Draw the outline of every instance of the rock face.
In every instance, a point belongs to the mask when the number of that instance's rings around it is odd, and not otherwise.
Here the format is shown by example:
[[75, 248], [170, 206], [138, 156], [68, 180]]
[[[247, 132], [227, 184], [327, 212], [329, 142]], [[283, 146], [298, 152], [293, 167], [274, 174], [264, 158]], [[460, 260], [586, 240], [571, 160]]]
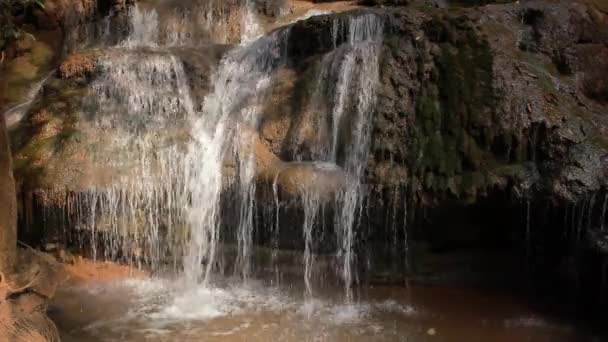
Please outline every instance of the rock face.
[[[608, 162], [607, 71], [607, 15], [601, 1], [525, 1], [515, 3], [502, 1], [461, 1], [467, 5], [487, 5], [482, 7], [450, 9], [413, 1], [407, 6], [372, 7], [345, 13], [317, 16], [291, 25], [284, 50], [286, 63], [272, 71], [259, 125], [250, 129], [256, 164], [259, 202], [262, 207], [274, 206], [273, 187], [276, 183], [291, 201], [303, 189], [326, 190], [328, 199], [342, 187], [347, 177], [339, 170], [314, 167], [330, 135], [323, 125], [332, 120], [322, 107], [310, 106], [311, 99], [329, 94], [341, 79], [330, 72], [319, 72], [334, 56], [337, 64], [346, 58], [335, 49], [347, 43], [349, 38], [335, 27], [341, 18], [381, 18], [383, 35], [379, 51], [379, 84], [375, 90], [376, 102], [371, 117], [371, 138], [363, 180], [367, 204], [362, 212], [357, 248], [365, 249], [365, 243], [407, 238], [426, 241], [436, 250], [465, 247], [511, 246], [518, 253], [524, 250], [533, 267], [551, 272], [567, 259], [580, 255], [582, 235], [605, 226], [606, 191]], [[100, 59], [120, 60], [121, 56], [93, 50], [68, 57], [60, 66], [59, 73], [48, 82], [19, 129], [15, 130], [15, 165], [23, 196], [37, 197], [36, 209], [67, 210], [70, 196], [107, 186], [116, 174], [129, 176], [129, 167], [107, 163], [117, 152], [106, 148], [119, 132], [112, 124], [99, 131], [91, 124], [102, 114], [83, 114], [81, 99], [100, 89], [95, 80], [106, 71]], [[216, 46], [203, 56], [178, 48], [194, 103], [200, 103], [209, 90], [208, 83], [224, 50]], [[190, 138], [178, 118], [165, 127], [151, 132], [153, 146], [163, 147], [179, 145]], [[136, 52], [144, 59], [159, 53], [153, 49], [141, 49]], [[406, 5], [400, 1], [371, 1], [370, 5]], [[345, 161], [344, 150], [336, 149], [337, 165]], [[235, 174], [236, 165], [226, 160], [226, 172]], [[255, 221], [261, 227], [270, 226], [266, 216]], [[331, 84], [315, 95], [314, 90], [321, 83]], [[409, 233], [393, 228], [407, 222]], [[259, 233], [258, 242], [268, 244], [269, 237]], [[292, 220], [280, 220], [288, 225], [301, 218], [294, 214]], [[164, 82], [173, 84], [178, 76], [165, 78]], [[352, 133], [346, 128], [340, 135], [348, 138]], [[355, 58], [353, 64], [360, 67], [364, 61]]]
[[15, 186], [13, 176], [13, 172], [11, 152], [8, 134], [6, 128], [4, 117], [0, 117], [0, 187], [3, 191], [0, 195], [0, 271], [11, 272], [16, 260], [17, 231], [17, 210]]
[[57, 287], [62, 280], [63, 273], [59, 270], [59, 266], [52, 257], [32, 250], [19, 252], [17, 272], [9, 274], [0, 272], [0, 329], [0, 339], [7, 341], [29, 341], [52, 342], [60, 341], [59, 333], [55, 325], [46, 315], [48, 303], [55, 293]]

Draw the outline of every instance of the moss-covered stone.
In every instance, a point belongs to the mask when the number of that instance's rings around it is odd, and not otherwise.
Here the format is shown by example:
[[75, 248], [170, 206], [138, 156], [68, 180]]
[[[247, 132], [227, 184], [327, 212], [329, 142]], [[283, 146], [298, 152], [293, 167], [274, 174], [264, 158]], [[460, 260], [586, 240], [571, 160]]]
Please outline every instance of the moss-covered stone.
[[0, 78], [0, 90], [4, 90], [0, 96], [0, 108], [2, 104], [9, 106], [17, 103], [24, 98], [33, 82], [42, 78], [44, 73], [48, 70], [50, 64], [53, 58], [54, 54], [50, 46], [46, 43], [40, 40], [36, 40], [32, 35], [24, 34], [19, 40], [14, 43], [18, 56], [8, 61], [2, 73], [2, 78]]
[[[499, 98], [493, 87], [493, 54], [487, 41], [469, 25], [467, 17], [434, 17], [423, 26], [429, 39], [440, 47], [432, 56], [435, 67], [435, 83], [423, 83], [417, 100], [415, 122], [412, 132], [414, 139], [415, 158], [413, 168], [418, 176], [424, 179], [423, 185], [427, 190], [453, 195], [460, 198], [473, 197], [484, 191], [490, 181], [489, 175], [495, 166], [502, 163], [499, 157], [494, 155], [492, 148], [496, 140], [509, 141], [513, 138], [511, 133], [496, 125], [496, 105]], [[420, 60], [419, 70], [422, 69]]]

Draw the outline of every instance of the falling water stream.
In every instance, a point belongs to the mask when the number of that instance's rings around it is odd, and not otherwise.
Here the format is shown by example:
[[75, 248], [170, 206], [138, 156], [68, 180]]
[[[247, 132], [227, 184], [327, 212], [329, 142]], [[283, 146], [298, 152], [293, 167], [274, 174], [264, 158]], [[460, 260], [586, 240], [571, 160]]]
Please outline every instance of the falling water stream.
[[[128, 15], [128, 33], [114, 44], [106, 45], [90, 87], [93, 91], [82, 100], [82, 110], [95, 131], [104, 133], [97, 142], [108, 149], [90, 154], [104, 170], [97, 185], [69, 199], [76, 229], [88, 239], [93, 259], [120, 261], [149, 271], [154, 276], [100, 284], [76, 285], [62, 289], [55, 302], [56, 312], [52, 313], [67, 341], [407, 341], [432, 340], [436, 334], [462, 340], [510, 341], [514, 340], [565, 341], [578, 333], [573, 327], [544, 317], [500, 294], [479, 295], [450, 289], [442, 294], [461, 304], [452, 307], [437, 299], [439, 290], [415, 288], [406, 292], [392, 286], [359, 287], [357, 240], [367, 192], [363, 180], [370, 149], [372, 116], [375, 105], [384, 27], [383, 18], [373, 13], [332, 17], [334, 49], [321, 57], [308, 106], [321, 115], [318, 136], [309, 156], [296, 147], [290, 162], [282, 162], [278, 172], [271, 177], [271, 220], [265, 228], [258, 223], [258, 133], [275, 71], [289, 66], [288, 43], [292, 30], [290, 24], [265, 34], [252, 0], [242, 0], [237, 13], [220, 1], [199, 1], [188, 10], [171, 1], [132, 5]], [[287, 253], [279, 250], [282, 222], [280, 213], [289, 205], [282, 200], [279, 178], [289, 166], [312, 169], [311, 182], [327, 173], [341, 172], [344, 183], [329, 198], [314, 188], [298, 187], [297, 191], [303, 215], [297, 230], [303, 242], [303, 250], [287, 268], [281, 261]], [[238, 44], [225, 48], [218, 66], [208, 76], [208, 93], [202, 98], [193, 90], [191, 68], [183, 54], [204, 51], [237, 40]], [[257, 276], [254, 237], [259, 228], [270, 234], [270, 278]], [[319, 236], [326, 236], [324, 217], [331, 214], [333, 251], [320, 254]], [[227, 237], [233, 230], [236, 250], [227, 275], [222, 271]], [[405, 189], [393, 205], [395, 211], [407, 208]], [[324, 285], [327, 268], [339, 279]], [[405, 215], [402, 224], [406, 250], [408, 246]], [[469, 311], [472, 302], [479, 302], [476, 311]], [[305, 18], [326, 12], [307, 12]], [[299, 272], [287, 272], [288, 267], [298, 267]], [[238, 35], [231, 29], [238, 22]]]

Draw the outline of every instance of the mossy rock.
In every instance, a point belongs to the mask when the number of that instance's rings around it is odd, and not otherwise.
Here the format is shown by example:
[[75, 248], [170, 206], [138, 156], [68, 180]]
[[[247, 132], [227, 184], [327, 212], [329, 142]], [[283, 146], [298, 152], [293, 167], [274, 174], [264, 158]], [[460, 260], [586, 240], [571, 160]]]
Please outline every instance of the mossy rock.
[[[415, 155], [412, 166], [417, 176], [423, 180], [425, 191], [461, 198], [473, 199], [484, 192], [495, 179], [490, 174], [495, 165], [502, 165], [504, 157], [496, 155], [493, 148], [497, 141], [511, 141], [513, 133], [508, 128], [498, 125], [498, 114], [496, 110], [500, 97], [494, 88], [493, 53], [486, 39], [470, 25], [470, 19], [462, 16], [453, 16], [449, 15], [435, 16], [423, 25], [427, 38], [437, 46], [432, 56], [435, 67], [431, 75], [432, 82], [422, 83], [416, 105], [415, 123], [412, 127], [413, 144]], [[424, 61], [419, 57], [419, 70]]]
[[0, 87], [4, 90], [0, 103], [7, 105], [16, 104], [25, 97], [32, 83], [42, 78], [43, 73], [47, 71], [54, 56], [52, 49], [48, 44], [40, 40], [36, 40], [30, 34], [24, 34], [21, 39], [15, 42], [16, 49], [19, 55], [8, 62], [5, 68], [2, 72], [3, 76], [0, 82]]

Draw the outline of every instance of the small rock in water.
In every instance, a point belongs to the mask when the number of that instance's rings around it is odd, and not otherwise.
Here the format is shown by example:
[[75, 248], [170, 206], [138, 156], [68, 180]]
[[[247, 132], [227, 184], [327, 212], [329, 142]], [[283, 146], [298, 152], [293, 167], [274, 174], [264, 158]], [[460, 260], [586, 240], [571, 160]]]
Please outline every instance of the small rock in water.
[[431, 336], [437, 335], [436, 334], [436, 330], [433, 328], [431, 328], [427, 330], [427, 334]]

